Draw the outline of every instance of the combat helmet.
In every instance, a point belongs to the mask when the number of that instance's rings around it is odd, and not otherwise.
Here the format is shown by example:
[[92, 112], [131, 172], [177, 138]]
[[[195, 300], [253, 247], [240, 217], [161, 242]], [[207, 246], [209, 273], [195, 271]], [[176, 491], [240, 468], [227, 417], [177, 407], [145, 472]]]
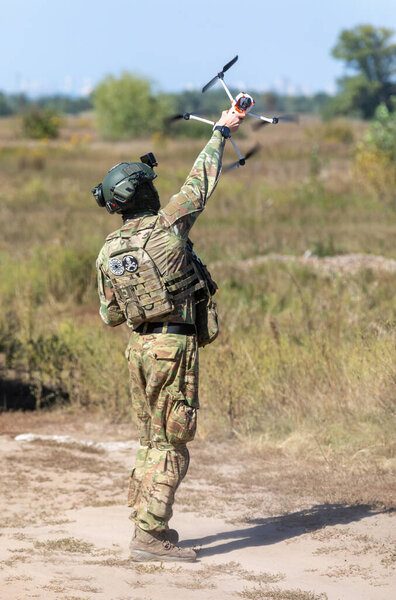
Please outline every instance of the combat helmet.
[[139, 158], [143, 162], [122, 162], [115, 165], [109, 170], [102, 183], [100, 183], [94, 188], [91, 191], [100, 207], [105, 207], [110, 214], [117, 213], [132, 213], [144, 209], [148, 209], [157, 212], [160, 207], [158, 193], [152, 182], [157, 176], [153, 169], [158, 164], [153, 154], [150, 153]]

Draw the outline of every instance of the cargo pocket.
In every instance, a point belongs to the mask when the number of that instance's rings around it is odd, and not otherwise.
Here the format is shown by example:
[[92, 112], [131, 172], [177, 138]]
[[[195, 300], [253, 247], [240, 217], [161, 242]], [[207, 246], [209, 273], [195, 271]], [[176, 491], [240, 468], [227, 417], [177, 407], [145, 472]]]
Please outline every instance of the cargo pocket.
[[183, 352], [183, 346], [173, 343], [157, 342], [151, 344], [149, 353], [151, 358], [151, 371], [146, 387], [146, 393], [151, 409], [155, 411], [155, 405], [160, 394], [164, 393], [165, 388], [178, 379], [178, 373]]
[[175, 490], [177, 486], [177, 482], [172, 480], [166, 473], [157, 473], [154, 474], [153, 487], [147, 510], [151, 514], [160, 519], [167, 521], [172, 517], [172, 507], [174, 500]]
[[166, 422], [166, 435], [167, 441], [171, 444], [184, 444], [194, 439], [197, 425], [197, 408], [189, 405], [186, 400], [183, 394], [170, 395], [169, 400], [169, 409]]

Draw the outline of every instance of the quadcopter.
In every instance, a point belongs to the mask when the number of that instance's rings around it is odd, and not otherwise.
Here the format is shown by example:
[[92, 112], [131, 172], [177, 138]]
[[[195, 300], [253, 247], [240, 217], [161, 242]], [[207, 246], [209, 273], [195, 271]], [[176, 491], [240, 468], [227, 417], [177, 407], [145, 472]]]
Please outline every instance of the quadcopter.
[[[234, 98], [231, 93], [224, 80], [224, 73], [230, 69], [235, 64], [238, 59], [238, 55], [222, 67], [221, 71], [206, 84], [202, 89], [203, 94], [219, 80], [231, 102], [231, 109], [240, 114], [245, 114], [261, 121], [258, 125], [263, 125], [276, 124], [280, 121], [278, 117], [265, 117], [252, 112], [251, 111], [255, 103], [254, 99], [248, 93], [241, 92]], [[238, 160], [226, 169], [229, 170], [245, 165], [247, 159], [258, 151], [259, 146], [256, 146], [243, 156], [232, 137], [228, 136], [238, 156]], [[215, 126], [215, 122], [187, 112], [185, 113], [171, 117], [170, 121], [181, 119], [189, 120], [192, 119]]]

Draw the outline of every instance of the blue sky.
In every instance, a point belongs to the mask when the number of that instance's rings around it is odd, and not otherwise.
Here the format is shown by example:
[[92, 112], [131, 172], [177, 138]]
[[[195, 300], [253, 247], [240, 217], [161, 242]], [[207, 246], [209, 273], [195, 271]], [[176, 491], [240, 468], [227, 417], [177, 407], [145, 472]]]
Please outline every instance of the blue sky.
[[198, 0], [193, 1], [152, 0], [145, 3], [132, 0], [116, 0], [112, 2], [103, 0], [15, 0], [3, 4], [1, 12], [0, 61], [0, 90], [10, 92], [25, 91], [33, 95], [57, 92], [80, 94], [89, 92], [95, 84], [108, 74], [118, 75], [125, 70], [151, 78], [159, 90], [177, 91], [187, 88], [201, 88], [234, 54], [239, 54], [239, 60], [229, 73], [226, 82], [241, 89], [276, 89], [281, 92], [312, 92], [320, 90], [332, 91], [337, 77], [343, 75], [343, 64], [329, 56], [340, 30], [366, 23], [396, 29], [396, 0], [333, 0], [326, 2], [311, 0], [280, 0], [273, 2], [254, 0]]

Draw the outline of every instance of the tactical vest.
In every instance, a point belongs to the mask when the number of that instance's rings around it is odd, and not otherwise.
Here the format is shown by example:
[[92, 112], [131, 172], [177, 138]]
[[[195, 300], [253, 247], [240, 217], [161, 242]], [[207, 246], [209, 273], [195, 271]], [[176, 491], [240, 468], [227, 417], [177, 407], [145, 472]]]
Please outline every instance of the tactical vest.
[[161, 320], [172, 312], [175, 307], [175, 302], [198, 293], [210, 296], [207, 279], [193, 258], [192, 253], [188, 252], [190, 259], [185, 267], [177, 272], [165, 275], [161, 274], [155, 262], [146, 248], [154, 229], [159, 216], [155, 216], [151, 218], [145, 218], [141, 227], [131, 235], [131, 227], [126, 224], [119, 230], [108, 237], [107, 242], [118, 238], [117, 248], [109, 256], [108, 272], [119, 306], [123, 311], [129, 325], [135, 328], [143, 322]]

